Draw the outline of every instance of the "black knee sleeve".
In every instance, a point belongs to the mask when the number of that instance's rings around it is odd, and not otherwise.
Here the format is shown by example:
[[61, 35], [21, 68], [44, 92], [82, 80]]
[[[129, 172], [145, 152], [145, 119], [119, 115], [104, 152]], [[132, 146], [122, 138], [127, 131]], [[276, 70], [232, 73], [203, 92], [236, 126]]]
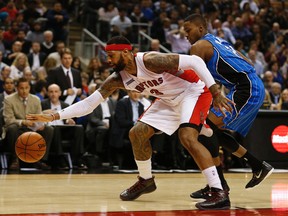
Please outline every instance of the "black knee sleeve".
[[240, 134], [232, 132], [225, 130], [218, 130], [216, 133], [219, 140], [221, 146], [226, 150], [231, 153], [236, 152], [238, 149], [243, 140], [243, 138]]
[[212, 156], [214, 158], [218, 156], [219, 156], [219, 145], [217, 136], [214, 133], [211, 137], [207, 137], [203, 135], [199, 135], [198, 140], [198, 141], [206, 147]]

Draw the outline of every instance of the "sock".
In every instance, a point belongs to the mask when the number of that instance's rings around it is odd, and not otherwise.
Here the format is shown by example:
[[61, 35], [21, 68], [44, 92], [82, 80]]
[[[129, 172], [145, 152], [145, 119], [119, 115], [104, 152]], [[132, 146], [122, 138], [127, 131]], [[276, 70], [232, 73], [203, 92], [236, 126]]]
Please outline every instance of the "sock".
[[249, 164], [253, 171], [260, 171], [262, 168], [262, 162], [260, 161], [252, 155], [247, 151], [243, 156], [244, 157], [240, 157], [242, 158]]
[[205, 177], [207, 181], [210, 188], [213, 187], [213, 188], [217, 188], [223, 190], [220, 179], [219, 177], [215, 166], [212, 166], [202, 171], [202, 173]]
[[151, 158], [145, 161], [141, 161], [135, 160], [136, 163], [138, 168], [139, 174], [139, 176], [143, 178], [144, 179], [148, 179], [152, 178], [152, 167]]
[[222, 166], [220, 165], [218, 166], [216, 166], [217, 172], [221, 182], [222, 187], [224, 184], [227, 184], [223, 174]]

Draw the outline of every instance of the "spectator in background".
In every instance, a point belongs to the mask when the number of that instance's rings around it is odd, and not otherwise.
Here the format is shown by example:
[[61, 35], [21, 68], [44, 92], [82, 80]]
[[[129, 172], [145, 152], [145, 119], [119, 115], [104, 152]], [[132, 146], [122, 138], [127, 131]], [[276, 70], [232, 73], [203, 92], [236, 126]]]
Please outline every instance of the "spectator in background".
[[150, 22], [154, 20], [155, 16], [154, 11], [152, 9], [153, 4], [151, 0], [142, 0], [140, 1], [141, 11], [146, 19]]
[[281, 33], [280, 27], [279, 23], [275, 22], [274, 22], [272, 26], [272, 29], [267, 33], [266, 37], [266, 41], [274, 43], [276, 42], [277, 38]]
[[49, 9], [46, 14], [46, 18], [48, 19], [46, 24], [46, 28], [52, 30], [54, 34], [54, 41], [59, 41], [57, 40], [66, 41], [68, 34], [67, 29], [66, 31], [65, 27], [68, 23], [69, 19], [69, 16], [67, 12], [62, 8], [62, 4], [58, 2], [55, 2], [53, 5], [53, 9]]
[[273, 82], [278, 82], [283, 88], [284, 84], [284, 79], [279, 68], [279, 64], [278, 61], [271, 61], [268, 66], [268, 68], [273, 74]]
[[89, 83], [94, 83], [95, 80], [99, 78], [99, 69], [102, 65], [102, 64], [99, 58], [97, 56], [92, 58], [91, 58], [88, 64], [86, 71], [89, 76]]
[[267, 65], [267, 61], [266, 63], [265, 58], [263, 52], [258, 49], [258, 45], [256, 41], [254, 41], [254, 40], [250, 42], [250, 50], [254, 50], [256, 54], [256, 59], [261, 62], [261, 63], [264, 68], [265, 69]]
[[56, 84], [60, 87], [62, 95], [61, 94], [60, 100], [62, 100], [70, 105], [74, 102], [76, 102], [76, 98], [82, 94], [82, 85], [80, 71], [77, 70], [71, 67], [73, 57], [71, 52], [70, 49], [66, 48], [64, 49], [63, 49], [60, 55], [61, 59], [61, 64], [60, 66], [50, 70], [48, 73], [47, 80], [47, 85]]
[[[3, 107], [4, 98], [9, 95], [10, 95], [15, 92], [15, 87], [14, 80], [12, 78], [8, 77], [8, 79], [7, 77], [3, 83], [1, 83], [1, 88], [3, 88], [3, 91], [1, 91], [0, 98], [0, 109], [4, 108]], [[3, 119], [3, 116], [2, 117]]]
[[6, 52], [6, 56], [3, 58], [3, 62], [4, 62], [8, 65], [10, 66], [13, 62], [18, 54], [21, 53], [22, 49], [22, 43], [19, 41], [14, 41], [12, 45], [12, 49], [11, 50], [7, 50]]
[[56, 65], [57, 67], [61, 65], [61, 58], [60, 56], [62, 51], [65, 47], [65, 43], [62, 41], [57, 41], [56, 44], [56, 51], [49, 54], [47, 58], [49, 59], [52, 58], [56, 61]]
[[272, 103], [270, 109], [273, 110], [280, 110], [281, 108], [280, 100], [281, 96], [281, 89], [282, 89], [281, 85], [277, 82], [273, 82], [271, 87], [270, 94], [271, 101]]
[[215, 19], [212, 24], [213, 30], [212, 29], [212, 34], [217, 35], [217, 31], [219, 31], [221, 29], [223, 31], [224, 35], [223, 39], [229, 42], [233, 45], [236, 43], [236, 40], [233, 34], [229, 28], [222, 26], [222, 24], [221, 20], [217, 19]]
[[11, 21], [8, 13], [6, 12], [1, 12], [0, 15], [0, 24], [2, 29], [8, 29], [10, 26]]
[[99, 34], [98, 32], [99, 38], [103, 41], [107, 41], [110, 34], [110, 23], [113, 17], [117, 16], [119, 14], [118, 9], [116, 6], [116, 2], [112, 1], [109, 0], [105, 2], [104, 6], [99, 8], [98, 10], [99, 20]]
[[36, 71], [43, 65], [46, 58], [46, 54], [43, 52], [41, 52], [41, 46], [39, 42], [32, 42], [31, 52], [27, 55], [29, 64], [34, 75], [35, 73], [36, 75]]
[[2, 56], [5, 56], [6, 54], [6, 49], [7, 45], [5, 41], [3, 41], [3, 38], [4, 28], [0, 28], [0, 50], [2, 54]]
[[43, 17], [47, 10], [47, 9], [44, 4], [43, 4], [41, 0], [35, 0], [36, 4], [35, 6], [35, 10], [39, 13], [41, 17]]
[[111, 153], [113, 153], [112, 158], [117, 159], [113, 162], [118, 165], [120, 169], [123, 168], [124, 159], [129, 160], [130, 164], [133, 163], [133, 155], [129, 138], [128, 134], [130, 129], [134, 126], [138, 119], [144, 111], [144, 105], [139, 102], [140, 96], [139, 92], [133, 91], [127, 91], [128, 97], [127, 96], [119, 100], [116, 105], [114, 118], [113, 118], [110, 135], [110, 140], [109, 138], [111, 149]]
[[26, 9], [24, 9], [23, 14], [24, 18], [23, 21], [29, 25], [31, 30], [33, 26], [34, 21], [41, 17], [41, 14], [37, 11], [36, 6], [36, 1], [34, 0], [30, 0], [32, 1], [26, 1]]
[[16, 41], [20, 41], [22, 43], [22, 47], [21, 52], [26, 53], [24, 54], [28, 54], [30, 51], [31, 45], [31, 41], [28, 41], [26, 38], [26, 34], [24, 30], [19, 29], [18, 34], [17, 32], [17, 36], [15, 40]]
[[31, 68], [30, 68], [27, 56], [23, 53], [19, 53], [16, 57], [11, 66], [11, 70], [10, 77], [15, 80], [17, 80], [22, 77], [25, 70], [31, 70]]
[[150, 42], [150, 46], [148, 50], [151, 51], [161, 52], [160, 47], [160, 41], [157, 39], [152, 39]]
[[14, 42], [17, 36], [18, 30], [19, 30], [18, 23], [15, 21], [13, 21], [10, 26], [8, 30], [6, 30], [3, 34], [3, 40], [8, 46], [10, 48], [12, 43]]
[[12, 158], [12, 162], [8, 169], [19, 169], [19, 160], [15, 153], [15, 143], [18, 137], [23, 133], [29, 131], [36, 131], [43, 136], [46, 142], [46, 152], [44, 156], [40, 161], [35, 163], [36, 168], [43, 169], [47, 170], [51, 168], [47, 164], [48, 157], [52, 139], [53, 135], [53, 128], [50, 126], [42, 124], [39, 124], [26, 120], [26, 114], [32, 113], [36, 113], [40, 114], [42, 111], [40, 101], [38, 97], [29, 93], [30, 91], [30, 87], [28, 81], [24, 78], [20, 78], [17, 84], [17, 92], [14, 93], [6, 97], [4, 100], [3, 114], [5, 123], [6, 138], [5, 139], [6, 143], [5, 147], [8, 152], [11, 152]]
[[42, 25], [41, 21], [36, 21], [38, 20], [34, 21], [32, 29], [27, 33], [26, 39], [31, 42], [36, 42], [43, 43], [44, 41], [44, 34], [42, 29]]
[[39, 101], [43, 101], [47, 96], [47, 88], [46, 90], [47, 82], [44, 80], [37, 80], [34, 87], [35, 91], [35, 95], [41, 100]]
[[3, 53], [0, 49], [0, 71], [2, 71], [3, 67], [8, 66], [6, 63], [2, 62], [3, 54]]
[[25, 34], [30, 30], [30, 26], [25, 22], [24, 21], [24, 16], [22, 12], [20, 11], [19, 11], [16, 16], [16, 19], [15, 20], [18, 24], [19, 30], [23, 30], [25, 33]]
[[101, 66], [99, 69], [99, 77], [94, 80], [95, 83], [100, 85], [101, 84], [110, 76], [110, 71], [108, 67], [106, 66]]
[[72, 63], [71, 67], [72, 67], [80, 71], [81, 73], [82, 71], [82, 63], [80, 57], [76, 56], [74, 57], [73, 58]]
[[231, 28], [231, 30], [236, 40], [240, 40], [242, 41], [244, 45], [244, 49], [247, 49], [249, 46], [251, 40], [253, 36], [251, 32], [247, 27], [243, 25], [243, 21], [241, 17], [237, 17], [235, 20], [235, 26]]
[[190, 42], [187, 40], [186, 36], [186, 32], [185, 32], [183, 27], [178, 28], [180, 29], [175, 29], [168, 32], [166, 37], [168, 42], [171, 44], [172, 52], [175, 53], [184, 54], [188, 54], [191, 46]]
[[56, 47], [53, 41], [53, 32], [49, 30], [45, 30], [43, 34], [44, 40], [41, 44], [41, 49], [47, 56], [51, 53], [56, 52]]
[[6, 6], [0, 9], [0, 12], [7, 12], [9, 15], [11, 21], [14, 21], [16, 18], [18, 11], [16, 7], [15, 6], [14, 2], [11, 0], [9, 0]]
[[[108, 97], [97, 107], [87, 117], [87, 122], [86, 131], [85, 131], [88, 143], [87, 148], [87, 152], [98, 155], [101, 159], [103, 161], [108, 158], [108, 154], [109, 147], [105, 144], [109, 143], [109, 133], [111, 125], [110, 121], [113, 116], [115, 112], [116, 104], [116, 100], [114, 100], [110, 97]], [[90, 95], [96, 90], [96, 84], [90, 86], [90, 90], [91, 88]]]
[[262, 78], [263, 77], [264, 69], [263, 65], [260, 61], [256, 59], [256, 54], [255, 50], [250, 49], [248, 53], [248, 56], [251, 61], [253, 64], [255, 69], [258, 76]]
[[26, 69], [25, 71], [24, 69], [23, 76], [29, 83], [30, 87], [30, 93], [34, 95], [36, 94], [35, 87], [35, 77], [33, 75], [31, 70], [30, 69]]
[[[138, 4], [137, 4], [133, 6], [133, 10], [129, 17], [131, 19], [132, 23], [141, 23], [149, 25], [148, 24], [148, 20], [146, 19], [141, 11], [140, 5]], [[133, 25], [132, 28], [132, 33], [133, 31], [132, 38], [132, 43], [138, 43], [138, 39], [139, 31], [143, 31], [147, 33], [147, 26]]]
[[[64, 145], [60, 142], [64, 139], [70, 140], [71, 144], [69, 147], [72, 161], [73, 165], [73, 168], [78, 169], [87, 169], [87, 167], [80, 159], [84, 152], [84, 129], [81, 125], [77, 125], [73, 119], [69, 119], [65, 120], [57, 120], [53, 121], [48, 125], [52, 125], [54, 129], [52, 151], [55, 151], [58, 156], [63, 153]], [[51, 113], [59, 111], [69, 106], [69, 105], [60, 100], [61, 92], [60, 87], [56, 84], [52, 84], [48, 86], [48, 99], [44, 99], [41, 103], [42, 109], [44, 113]], [[65, 125], [69, 125], [69, 127], [65, 127]]]
[[281, 94], [281, 110], [288, 110], [288, 88], [287, 88], [283, 90]]
[[132, 40], [132, 23], [131, 19], [127, 16], [127, 9], [123, 7], [118, 7], [119, 15], [117, 15], [111, 19], [110, 23], [111, 29], [111, 37], [121, 35], [126, 37], [127, 39]]
[[260, 108], [260, 109], [269, 110], [270, 110], [270, 108], [272, 103], [270, 95], [270, 93], [265, 87], [265, 95], [263, 103], [261, 107]]
[[3, 88], [6, 79], [10, 77], [11, 68], [10, 67], [6, 65], [7, 66], [3, 66], [1, 70], [0, 83], [0, 92], [1, 94], [4, 90], [4, 86]]
[[271, 71], [268, 71], [264, 72], [263, 80], [262, 78], [265, 88], [266, 89], [270, 92], [273, 81], [273, 73]]

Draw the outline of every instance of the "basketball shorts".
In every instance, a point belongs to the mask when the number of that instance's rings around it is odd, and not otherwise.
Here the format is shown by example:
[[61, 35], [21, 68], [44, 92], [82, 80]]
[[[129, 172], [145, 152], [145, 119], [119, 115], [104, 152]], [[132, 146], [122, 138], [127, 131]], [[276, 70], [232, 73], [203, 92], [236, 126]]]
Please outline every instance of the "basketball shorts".
[[211, 105], [212, 97], [209, 91], [206, 91], [199, 95], [193, 95], [193, 92], [188, 94], [180, 101], [178, 105], [171, 106], [167, 102], [160, 99], [156, 99], [151, 105], [144, 113], [139, 120], [142, 122], [147, 124], [167, 134], [167, 135], [171, 135], [178, 129], [180, 125], [184, 123], [188, 123], [193, 124], [198, 126], [204, 123]]

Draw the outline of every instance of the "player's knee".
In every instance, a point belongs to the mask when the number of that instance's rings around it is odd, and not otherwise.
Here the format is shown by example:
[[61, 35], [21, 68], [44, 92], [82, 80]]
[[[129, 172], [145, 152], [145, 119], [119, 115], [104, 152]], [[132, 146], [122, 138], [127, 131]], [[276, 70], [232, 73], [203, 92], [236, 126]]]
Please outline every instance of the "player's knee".
[[183, 128], [179, 130], [179, 138], [182, 145], [187, 149], [191, 149], [195, 148], [197, 143], [198, 143], [198, 133], [195, 129], [195, 132], [186, 130]]
[[237, 151], [240, 145], [241, 144], [237, 141], [239, 140], [240, 142], [240, 138], [235, 138], [237, 137], [235, 133], [225, 130], [218, 130], [217, 133], [217, 135], [220, 141], [221, 146], [226, 150], [232, 153]]

